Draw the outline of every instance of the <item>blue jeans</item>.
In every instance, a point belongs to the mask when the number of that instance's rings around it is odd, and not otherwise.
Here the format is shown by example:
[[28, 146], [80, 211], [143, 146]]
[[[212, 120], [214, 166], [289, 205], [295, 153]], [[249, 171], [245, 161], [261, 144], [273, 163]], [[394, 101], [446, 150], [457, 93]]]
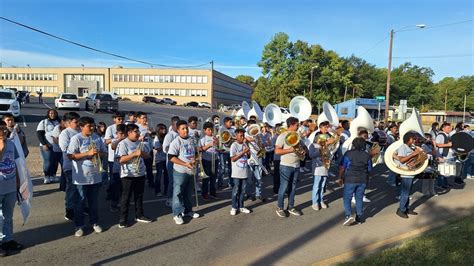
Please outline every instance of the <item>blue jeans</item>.
[[173, 190], [172, 207], [173, 215], [176, 216], [182, 213], [188, 213], [192, 211], [192, 202], [191, 202], [193, 186], [193, 175], [184, 173], [180, 173], [176, 171], [173, 171]]
[[327, 176], [319, 176], [315, 175], [314, 178], [313, 188], [312, 193], [312, 204], [314, 205], [319, 204], [324, 201], [323, 200], [324, 191], [327, 179]]
[[212, 195], [216, 195], [216, 185], [215, 187], [217, 173], [218, 163], [217, 159], [215, 162], [214, 167], [214, 171], [212, 171], [212, 161], [204, 160], [202, 160], [204, 171], [209, 178], [207, 178], [203, 179], [202, 184], [203, 182], [202, 191], [202, 195], [206, 195], [210, 193]]
[[64, 172], [65, 179], [66, 183], [65, 188], [65, 209], [73, 211], [75, 209], [75, 205], [77, 200], [77, 192], [75, 186], [72, 182], [72, 170], [69, 170]]
[[409, 203], [409, 198], [413, 182], [413, 178], [410, 178], [402, 177], [401, 180], [400, 203], [399, 208], [402, 212], [406, 212], [408, 211]]
[[260, 197], [262, 193], [262, 170], [260, 166], [258, 165], [250, 165], [250, 169], [252, 173], [252, 175], [247, 180], [246, 191], [245, 191], [248, 196], [255, 194], [256, 197]]
[[343, 195], [343, 199], [345, 215], [346, 217], [352, 215], [352, 210], [351, 201], [354, 194], [355, 194], [355, 198], [356, 202], [355, 206], [356, 208], [356, 215], [358, 216], [362, 216], [363, 212], [363, 197], [366, 186], [366, 183], [346, 183], [344, 184]]
[[396, 174], [392, 171], [389, 170], [387, 181], [388, 184], [391, 185], [396, 185]]
[[246, 189], [247, 183], [247, 179], [233, 178], [232, 177], [234, 185], [232, 189], [232, 208], [236, 209], [243, 208], [244, 208], [244, 193]]
[[15, 204], [17, 200], [17, 192], [11, 192], [11, 193], [0, 195], [0, 227], [2, 230], [0, 236], [0, 242], [4, 243], [12, 240], [13, 234], [13, 213]]
[[98, 223], [98, 201], [99, 191], [101, 186], [101, 182], [96, 184], [88, 185], [74, 185], [78, 196], [78, 199], [75, 205], [74, 212], [74, 223], [77, 228], [84, 226], [84, 207], [86, 203], [89, 208], [89, 221], [91, 226]]
[[54, 152], [53, 150], [51, 157], [52, 155], [52, 159], [50, 162], [50, 168], [49, 170], [50, 176], [56, 176], [56, 173], [58, 169], [58, 167], [62, 161], [62, 152]]
[[41, 156], [43, 160], [43, 170], [45, 177], [51, 176], [50, 169], [52, 168], [51, 166], [53, 159], [53, 154], [52, 147], [45, 151], [41, 145], [40, 147]]
[[163, 180], [164, 186], [163, 191], [164, 193], [168, 191], [169, 179], [168, 175], [168, 171], [166, 167], [166, 161], [160, 161], [155, 164], [156, 168], [156, 173], [154, 182], [155, 194], [161, 192], [161, 179], [163, 176]]
[[284, 207], [284, 202], [285, 194], [289, 186], [291, 185], [291, 189], [289, 194], [288, 205], [291, 210], [294, 206], [294, 200], [296, 189], [297, 178], [298, 178], [299, 167], [292, 167], [288, 166], [280, 165], [280, 183], [278, 195], [278, 208], [283, 209]]
[[442, 187], [447, 186], [448, 184], [447, 178], [446, 176], [438, 175], [437, 176], [437, 186]]
[[170, 199], [170, 201], [173, 197], [173, 192], [174, 184], [173, 186], [174, 181], [173, 174], [174, 170], [173, 169], [173, 163], [169, 161], [167, 161], [166, 166], [166, 171], [168, 172], [168, 176], [169, 182], [167, 192], [167, 199]]
[[[223, 160], [221, 161], [221, 165], [222, 169], [226, 169], [227, 167], [227, 170], [229, 178], [229, 185], [233, 186], [234, 185], [234, 181], [232, 177], [231, 179], [232, 174], [232, 170], [231, 163], [230, 153], [223, 153], [222, 156]], [[224, 172], [223, 170], [223, 174], [224, 176]]]

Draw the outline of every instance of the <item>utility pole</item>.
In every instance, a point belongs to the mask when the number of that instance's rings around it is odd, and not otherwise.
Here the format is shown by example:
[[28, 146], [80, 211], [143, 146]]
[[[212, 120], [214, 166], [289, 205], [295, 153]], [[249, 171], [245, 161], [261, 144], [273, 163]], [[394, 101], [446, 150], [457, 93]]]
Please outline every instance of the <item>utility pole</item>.
[[466, 102], [467, 96], [465, 93], [464, 97], [464, 101], [463, 112], [463, 123], [465, 123], [466, 106]]
[[445, 106], [444, 110], [445, 108], [445, 112], [447, 112], [447, 101], [448, 93], [447, 88], [446, 86], [445, 95]]
[[346, 100], [347, 90], [347, 84], [345, 87], [344, 97], [343, 102], [347, 101]]
[[388, 122], [389, 107], [390, 97], [390, 93], [391, 73], [392, 55], [392, 51], [393, 39], [394, 31], [393, 28], [390, 32], [389, 52], [388, 61], [387, 77], [386, 92], [386, 101], [385, 108], [384, 123], [387, 124]]
[[211, 76], [210, 80], [211, 90], [210, 95], [211, 93], [211, 112], [214, 112], [214, 93], [213, 82], [214, 62], [212, 59], [210, 63], [211, 65]]

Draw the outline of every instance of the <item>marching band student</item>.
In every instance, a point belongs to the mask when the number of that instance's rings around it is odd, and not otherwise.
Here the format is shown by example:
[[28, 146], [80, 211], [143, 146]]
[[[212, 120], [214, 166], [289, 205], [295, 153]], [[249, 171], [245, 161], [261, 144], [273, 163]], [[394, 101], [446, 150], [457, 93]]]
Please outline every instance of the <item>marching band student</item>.
[[[250, 150], [250, 154], [248, 160], [248, 164], [252, 174], [247, 180], [246, 189], [247, 190], [243, 192], [246, 193], [246, 199], [257, 200], [264, 202], [267, 200], [262, 196], [262, 163], [262, 158], [258, 156], [259, 151], [260, 147], [258, 146], [256, 138], [261, 137], [257, 135], [254, 137], [250, 136], [246, 131], [245, 138]], [[247, 132], [251, 125], [257, 124], [255, 120], [249, 119], [247, 125]]]
[[[216, 187], [215, 185], [218, 168], [218, 154], [216, 148], [217, 138], [213, 136], [213, 132], [214, 124], [210, 122], [205, 122], [203, 126], [204, 134], [203, 138], [200, 139], [199, 145], [202, 152], [202, 163], [204, 171], [209, 178], [203, 179], [202, 190], [202, 196], [205, 201], [211, 197], [217, 200]], [[214, 158], [214, 164], [212, 161]], [[214, 165], [214, 169], [212, 168]]]
[[[278, 195], [280, 184], [280, 163], [281, 157], [278, 153], [274, 153], [273, 162], [274, 167], [273, 174], [273, 192]], [[272, 144], [275, 148], [275, 145], [279, 135], [278, 132], [279, 134], [280, 127], [283, 125], [280, 123], [275, 125], [275, 130], [274, 134], [272, 138]]]
[[117, 147], [120, 142], [124, 140], [127, 136], [127, 126], [124, 124], [117, 124], [115, 131], [115, 137], [111, 141], [109, 145], [113, 152], [113, 160], [114, 160], [112, 165], [108, 164], [110, 169], [108, 170], [112, 172], [112, 176], [110, 179], [108, 191], [108, 198], [111, 202], [110, 207], [110, 212], [118, 212], [120, 209], [119, 205], [120, 201], [120, 198], [122, 190], [122, 183], [120, 174], [120, 170], [121, 166], [118, 157], [116, 156], [117, 152]]
[[143, 112], [138, 112], [136, 116], [137, 120], [136, 125], [139, 127], [140, 135], [139, 141], [144, 141], [144, 144], [148, 146], [147, 149], [150, 153], [150, 156], [144, 158], [144, 162], [146, 171], [146, 175], [149, 187], [154, 188], [153, 162], [153, 148], [152, 150], [153, 145], [153, 141], [151, 137], [151, 131], [149, 127], [149, 122], [147, 114]]
[[[441, 158], [445, 160], [449, 160], [449, 158], [453, 157], [452, 152], [450, 148], [452, 145], [449, 138], [449, 134], [451, 133], [452, 129], [451, 124], [445, 122], [440, 127], [441, 131], [437, 132], [437, 135], [435, 139], [436, 143], [436, 147], [438, 148], [438, 153], [440, 157]], [[437, 186], [443, 188], [443, 189], [447, 189], [451, 187], [451, 185], [449, 184], [446, 176], [438, 175], [437, 180]]]
[[5, 256], [9, 255], [9, 252], [14, 251], [21, 250], [24, 246], [13, 239], [13, 215], [15, 204], [17, 201], [17, 192], [19, 181], [18, 172], [15, 161], [19, 156], [14, 143], [11, 139], [8, 139], [8, 128], [4, 125], [0, 125], [0, 165], [2, 166], [0, 169], [0, 211], [2, 218], [0, 240], [1, 244], [0, 249], [0, 256]]
[[[387, 140], [387, 147], [391, 145], [392, 143], [396, 142], [397, 138], [398, 127], [397, 126], [395, 123], [393, 123], [388, 127]], [[389, 170], [388, 178], [387, 179], [387, 183], [391, 186], [395, 187], [396, 185], [396, 173], [393, 173], [395, 172]]]
[[[300, 136], [302, 136], [305, 140], [309, 135], [309, 125], [308, 121], [302, 121], [300, 126], [299, 127], [297, 132], [298, 132]], [[306, 159], [308, 159], [308, 157], [303, 160], [300, 161], [300, 165], [299, 169], [300, 173], [301, 173], [311, 170], [306, 167]], [[302, 141], [304, 141], [303, 139]]]
[[144, 159], [150, 157], [150, 147], [144, 142], [147, 140], [140, 140], [140, 131], [138, 126], [134, 124], [129, 124], [126, 126], [127, 138], [118, 143], [116, 150], [116, 156], [120, 165], [120, 175], [122, 183], [122, 191], [120, 207], [120, 213], [119, 228], [124, 228], [128, 226], [128, 215], [130, 199], [132, 193], [134, 194], [135, 212], [135, 221], [139, 222], [148, 223], [152, 222], [152, 220], [144, 215], [143, 204], [143, 198], [145, 182], [145, 168]]
[[188, 119], [188, 126], [189, 134], [188, 132], [189, 137], [193, 138], [198, 141], [200, 138], [200, 134], [201, 136], [199, 129], [197, 128], [198, 126], [198, 118], [195, 116], [190, 116]]
[[136, 112], [134, 111], [129, 111], [127, 115], [128, 119], [125, 122], [126, 125], [131, 124], [135, 124], [136, 120]]
[[60, 123], [57, 111], [52, 109], [47, 111], [46, 118], [40, 121], [37, 127], [37, 136], [39, 140], [40, 144], [40, 148], [41, 154], [43, 160], [44, 182], [46, 184], [52, 183], [57, 169], [53, 169], [54, 163], [53, 143], [53, 139], [50, 134], [54, 129], [54, 127]]
[[68, 158], [72, 161], [72, 180], [76, 190], [77, 200], [74, 211], [74, 222], [76, 227], [75, 236], [80, 238], [84, 233], [84, 206], [87, 202], [89, 209], [89, 221], [96, 233], [101, 233], [102, 229], [98, 222], [99, 218], [98, 213], [98, 196], [102, 180], [100, 170], [99, 171], [101, 153], [105, 154], [107, 150], [101, 139], [97, 135], [93, 133], [95, 127], [93, 118], [89, 117], [81, 117], [79, 120], [79, 125], [81, 132], [73, 136], [70, 141], [67, 151]]
[[319, 124], [319, 131], [315, 137], [314, 143], [310, 144], [309, 149], [309, 156], [312, 160], [312, 171], [314, 176], [314, 180], [312, 194], [312, 208], [317, 211], [321, 208], [325, 209], [329, 207], [328, 206], [323, 199], [324, 192], [328, 176], [328, 167], [327, 169], [323, 160], [321, 152], [321, 145], [319, 139], [325, 142], [325, 145], [329, 145], [335, 142], [334, 138], [330, 138], [328, 131], [330, 125], [328, 121], [324, 121]]
[[[403, 137], [404, 144], [397, 149], [397, 159], [400, 163], [400, 167], [406, 167], [409, 160], [416, 156], [424, 150], [418, 147], [414, 150], [410, 147], [416, 142], [417, 133], [413, 132], [407, 132]], [[396, 214], [403, 218], [408, 218], [408, 214], [413, 215], [417, 215], [417, 213], [409, 208], [409, 197], [411, 190], [413, 182], [414, 176], [401, 175], [401, 180], [400, 203], [399, 207], [397, 210]]]
[[274, 155], [274, 145], [272, 145], [272, 135], [270, 131], [269, 132], [270, 126], [268, 123], [265, 123], [263, 127], [261, 128], [262, 132], [262, 143], [264, 144], [266, 152], [264, 157], [263, 164], [268, 170], [270, 170]]
[[[432, 177], [434, 174], [435, 169], [433, 169], [432, 164], [429, 164], [427, 168], [425, 169], [424, 173], [429, 175], [424, 177], [421, 181], [422, 181], [422, 191], [423, 195], [428, 197], [433, 196], [437, 196], [439, 195], [435, 192], [434, 185], [434, 180]], [[425, 133], [424, 136], [426, 140], [425, 141], [421, 146], [423, 150], [428, 156], [430, 160], [434, 161], [438, 159], [437, 153], [430, 133]]]
[[[280, 172], [280, 184], [278, 196], [278, 207], [275, 211], [279, 217], [288, 217], [284, 209], [284, 198], [288, 187], [291, 186], [288, 201], [288, 212], [293, 215], [298, 216], [302, 215], [301, 211], [297, 210], [294, 206], [294, 200], [299, 169], [300, 161], [299, 157], [294, 153], [295, 149], [285, 143], [286, 136], [291, 132], [296, 132], [298, 128], [298, 119], [294, 117], [289, 117], [286, 121], [288, 130], [279, 136], [276, 142], [275, 149], [275, 154], [281, 155]], [[300, 140], [300, 146], [302, 146]]]
[[240, 119], [240, 128], [246, 129], [247, 125], [247, 119], [245, 117], [241, 116]]
[[66, 127], [64, 130], [62, 130], [58, 138], [58, 143], [60, 148], [62, 152], [63, 160], [62, 168], [64, 176], [65, 186], [65, 220], [74, 220], [74, 212], [76, 196], [76, 191], [73, 183], [72, 182], [72, 163], [67, 154], [67, 151], [71, 138], [79, 133], [78, 121], [80, 117], [78, 113], [74, 112], [69, 112], [64, 115], [64, 119]]
[[[218, 183], [218, 188], [223, 188], [223, 177], [226, 167], [229, 177], [229, 181], [227, 187], [233, 187], [234, 183], [233, 184], [233, 179], [231, 178], [232, 174], [232, 169], [231, 164], [230, 153], [228, 148], [227, 148], [222, 151], [221, 152], [221, 165], [220, 165], [222, 170], [221, 173], [222, 175], [217, 178], [219, 178]], [[223, 123], [224, 121], [223, 125], [219, 131], [225, 130], [229, 131], [232, 136], [234, 136], [235, 130], [232, 126], [232, 118], [228, 117], [225, 117]]]
[[[176, 124], [180, 120], [178, 116], [173, 116], [171, 119], [171, 124], [168, 132], [165, 136], [163, 143], [163, 150], [167, 155], [171, 143], [178, 136]], [[167, 156], [167, 160], [166, 167], [168, 174], [169, 181], [167, 193], [167, 199], [165, 203], [166, 206], [171, 207], [173, 192], [173, 181], [174, 183], [173, 174], [173, 163], [170, 161], [168, 156]]]
[[118, 112], [112, 115], [113, 125], [108, 126], [105, 132], [104, 141], [105, 145], [107, 145], [108, 149], [108, 156], [107, 158], [109, 174], [109, 185], [107, 189], [107, 199], [109, 199], [113, 196], [111, 196], [113, 188], [112, 188], [117, 182], [120, 183], [120, 178], [113, 180], [116, 176], [114, 176], [113, 170], [115, 158], [115, 151], [112, 147], [112, 143], [117, 137], [117, 126], [123, 124], [124, 120], [124, 115]]
[[64, 183], [63, 181], [64, 177], [62, 169], [62, 153], [60, 148], [58, 144], [59, 142], [59, 136], [62, 130], [66, 127], [64, 117], [63, 117], [58, 125], [56, 125], [54, 129], [49, 133], [46, 134], [52, 138], [53, 142], [52, 144], [53, 156], [53, 171], [55, 174], [57, 170], [59, 165], [61, 165], [61, 179], [60, 179], [54, 175], [51, 179], [50, 181], [53, 182], [57, 182], [61, 180], [60, 185], [60, 190], [64, 192]]
[[191, 201], [194, 178], [193, 177], [196, 163], [195, 158], [196, 152], [195, 147], [188, 135], [188, 126], [186, 121], [180, 119], [176, 125], [179, 136], [171, 142], [168, 152], [168, 158], [173, 164], [173, 192], [172, 209], [174, 217], [173, 218], [176, 224], [180, 225], [184, 223], [183, 218], [185, 215], [193, 218], [197, 218], [201, 215], [192, 211], [192, 205]]
[[29, 150], [26, 141], [26, 136], [23, 130], [16, 124], [15, 123], [14, 118], [12, 114], [4, 114], [2, 117], [2, 121], [4, 121], [9, 132], [10, 132], [9, 137], [14, 130], [16, 130], [22, 147], [25, 158], [29, 155]]
[[232, 177], [234, 185], [232, 191], [232, 207], [230, 213], [232, 215], [236, 215], [238, 210], [242, 213], [250, 213], [251, 211], [244, 207], [244, 196], [246, 189], [247, 181], [250, 174], [248, 162], [249, 155], [250, 151], [248, 146], [244, 144], [245, 140], [245, 129], [236, 129], [235, 134], [236, 140], [231, 146], [230, 150], [230, 154], [232, 162]]
[[360, 137], [356, 137], [352, 143], [352, 149], [344, 154], [339, 170], [339, 174], [337, 183], [344, 184], [343, 199], [345, 215], [345, 219], [343, 225], [347, 226], [352, 225], [353, 222], [351, 200], [355, 194], [356, 204], [355, 202], [356, 212], [355, 223], [362, 223], [363, 221], [362, 214], [363, 216], [363, 197], [367, 182], [368, 182], [369, 175], [372, 169], [372, 163], [371, 158], [366, 149], [366, 140]]
[[163, 142], [165, 137], [167, 133], [167, 127], [163, 124], [157, 124], [156, 134], [153, 147], [155, 151], [154, 159], [156, 168], [155, 185], [155, 196], [161, 196], [161, 177], [163, 177], [163, 183], [164, 185], [163, 190], [163, 194], [165, 197], [168, 190], [169, 181], [168, 172], [166, 168], [166, 154], [163, 149]]

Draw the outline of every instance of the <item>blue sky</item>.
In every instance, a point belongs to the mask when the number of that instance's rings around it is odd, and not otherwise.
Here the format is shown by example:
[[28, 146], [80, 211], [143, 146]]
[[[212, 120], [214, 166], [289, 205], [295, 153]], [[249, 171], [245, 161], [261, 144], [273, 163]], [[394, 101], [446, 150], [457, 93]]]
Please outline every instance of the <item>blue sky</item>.
[[[387, 67], [388, 35], [390, 30], [423, 23], [432, 26], [473, 19], [473, 1], [466, 0], [454, 1], [379, 1], [233, 1], [229, 0], [157, 1], [81, 0], [62, 1], [40, 0], [33, 1], [11, 0], [0, 0], [0, 15], [63, 37], [103, 50], [154, 63], [172, 65], [193, 65], [215, 60], [215, 69], [232, 76], [243, 74], [259, 77], [262, 71], [257, 67], [264, 46], [276, 32], [286, 32], [294, 42], [299, 39], [310, 43], [322, 45], [324, 49], [333, 50], [342, 56], [356, 55], [380, 67]], [[394, 60], [393, 65], [397, 66], [406, 61], [434, 69], [436, 82], [446, 76], [459, 77], [463, 75], [473, 75], [474, 22], [470, 22], [446, 27], [438, 27], [399, 32], [395, 35], [393, 52]], [[0, 20], [0, 60], [4, 66], [81, 66], [107, 66], [148, 67], [76, 47]], [[456, 57], [422, 58], [395, 58], [404, 57], [446, 56], [456, 55]]]

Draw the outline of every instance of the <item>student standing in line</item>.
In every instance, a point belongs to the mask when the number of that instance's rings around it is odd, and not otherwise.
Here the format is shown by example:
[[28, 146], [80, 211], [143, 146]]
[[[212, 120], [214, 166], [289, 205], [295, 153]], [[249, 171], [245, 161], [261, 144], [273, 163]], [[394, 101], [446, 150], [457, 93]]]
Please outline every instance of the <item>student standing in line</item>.
[[240, 128], [235, 131], [236, 140], [231, 146], [230, 150], [230, 154], [232, 162], [232, 177], [234, 185], [232, 189], [232, 207], [230, 213], [232, 215], [236, 215], [238, 210], [242, 213], [250, 213], [251, 211], [244, 207], [244, 196], [246, 189], [246, 185], [247, 181], [251, 174], [249, 166], [248, 161], [250, 151], [248, 146], [244, 144], [245, 138], [245, 130]]
[[37, 135], [40, 145], [41, 156], [43, 160], [44, 184], [48, 184], [52, 182], [56, 173], [53, 173], [54, 160], [53, 151], [53, 139], [50, 134], [54, 129], [60, 122], [57, 111], [52, 109], [47, 111], [46, 118], [42, 120], [38, 123], [37, 130]]

